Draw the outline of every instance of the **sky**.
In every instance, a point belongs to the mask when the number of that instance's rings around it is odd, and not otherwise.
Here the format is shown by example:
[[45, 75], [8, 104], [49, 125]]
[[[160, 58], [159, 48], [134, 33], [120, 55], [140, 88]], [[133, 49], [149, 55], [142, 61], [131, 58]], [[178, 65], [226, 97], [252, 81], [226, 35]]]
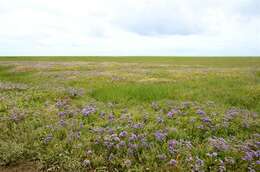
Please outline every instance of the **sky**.
[[176, 55], [212, 56], [219, 55], [236, 55], [247, 56], [260, 55], [260, 0], [0, 0], [0, 55], [98, 55]]

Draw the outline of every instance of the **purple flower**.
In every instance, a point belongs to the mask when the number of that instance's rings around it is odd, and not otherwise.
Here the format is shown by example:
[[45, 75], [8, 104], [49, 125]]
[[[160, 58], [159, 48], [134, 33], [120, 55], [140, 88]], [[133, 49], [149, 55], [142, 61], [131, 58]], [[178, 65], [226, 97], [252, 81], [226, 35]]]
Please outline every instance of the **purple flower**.
[[175, 140], [169, 140], [168, 142], [168, 146], [171, 147], [175, 147], [177, 145], [177, 141]]
[[260, 165], [260, 160], [257, 160], [256, 163], [258, 165]]
[[158, 131], [154, 134], [156, 139], [156, 140], [161, 141], [162, 141], [166, 138], [166, 134], [159, 131]]
[[132, 133], [129, 139], [130, 142], [136, 141], [137, 139], [137, 135], [133, 133]]
[[65, 108], [63, 107], [67, 105], [67, 101], [63, 100], [58, 100], [55, 105], [58, 109], [60, 109]]
[[176, 166], [177, 162], [175, 159], [171, 159], [169, 162], [169, 165], [174, 166]]
[[120, 141], [117, 145], [118, 149], [119, 148], [126, 146], [126, 142], [124, 141]]
[[167, 113], [167, 115], [170, 119], [171, 118], [175, 115], [179, 113], [179, 111], [175, 109], [173, 109]]
[[115, 144], [109, 141], [105, 141], [103, 142], [105, 146], [109, 149], [111, 149], [114, 145]]
[[248, 161], [254, 160], [253, 159], [255, 155], [255, 152], [253, 151], [248, 151], [250, 152], [245, 152], [245, 156], [241, 159]]
[[82, 112], [83, 116], [87, 117], [88, 116], [92, 113], [95, 113], [96, 112], [96, 108], [94, 106], [88, 105], [90, 106], [86, 106], [86, 107], [82, 109]]
[[229, 146], [223, 138], [210, 138], [209, 140], [209, 144], [215, 148], [216, 149], [220, 151], [224, 151], [228, 150], [230, 146]]
[[111, 137], [113, 141], [120, 142], [120, 138], [116, 135], [118, 134], [112, 134]]
[[203, 166], [204, 166], [204, 161], [197, 157], [196, 158], [196, 166], [199, 168]]
[[63, 111], [59, 112], [58, 111], [58, 115], [61, 117], [66, 116], [67, 112]]
[[135, 129], [139, 129], [143, 128], [143, 124], [139, 123], [135, 124], [131, 127]]
[[126, 131], [122, 131], [121, 133], [120, 131], [119, 137], [126, 137], [128, 133]]
[[173, 117], [174, 113], [171, 111], [170, 110], [167, 114], [168, 117], [171, 118]]
[[196, 114], [201, 115], [206, 115], [206, 114], [203, 110], [199, 109], [196, 111]]
[[211, 123], [211, 119], [207, 117], [203, 117], [201, 120], [203, 121], [201, 122], [207, 123]]

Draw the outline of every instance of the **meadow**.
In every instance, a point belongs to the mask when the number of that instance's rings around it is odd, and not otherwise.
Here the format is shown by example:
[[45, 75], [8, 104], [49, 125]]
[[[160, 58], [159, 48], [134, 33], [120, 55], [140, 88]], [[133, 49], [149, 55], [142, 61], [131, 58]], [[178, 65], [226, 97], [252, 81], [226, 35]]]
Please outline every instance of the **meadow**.
[[260, 57], [255, 57], [0, 57], [0, 171], [139, 171], [246, 171], [260, 171]]

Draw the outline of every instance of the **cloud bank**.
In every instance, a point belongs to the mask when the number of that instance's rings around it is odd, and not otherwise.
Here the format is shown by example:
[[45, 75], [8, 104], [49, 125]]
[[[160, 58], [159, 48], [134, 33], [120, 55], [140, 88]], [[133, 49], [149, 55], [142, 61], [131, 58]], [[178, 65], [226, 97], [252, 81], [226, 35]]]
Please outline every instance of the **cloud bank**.
[[260, 1], [256, 0], [161, 0], [94, 0], [36, 0], [11, 0], [2, 0], [0, 3], [0, 55], [260, 55]]

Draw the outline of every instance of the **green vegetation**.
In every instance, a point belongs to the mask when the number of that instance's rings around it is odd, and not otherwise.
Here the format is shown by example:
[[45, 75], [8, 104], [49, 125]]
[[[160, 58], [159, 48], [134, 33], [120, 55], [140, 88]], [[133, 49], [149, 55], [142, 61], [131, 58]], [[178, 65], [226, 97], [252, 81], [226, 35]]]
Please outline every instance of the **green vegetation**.
[[89, 57], [0, 57], [0, 167], [4, 170], [24, 164], [33, 164], [36, 169], [46, 171], [91, 171], [95, 170], [114, 171], [219, 171], [243, 171], [259, 169], [260, 114], [260, 58], [253, 57]]

